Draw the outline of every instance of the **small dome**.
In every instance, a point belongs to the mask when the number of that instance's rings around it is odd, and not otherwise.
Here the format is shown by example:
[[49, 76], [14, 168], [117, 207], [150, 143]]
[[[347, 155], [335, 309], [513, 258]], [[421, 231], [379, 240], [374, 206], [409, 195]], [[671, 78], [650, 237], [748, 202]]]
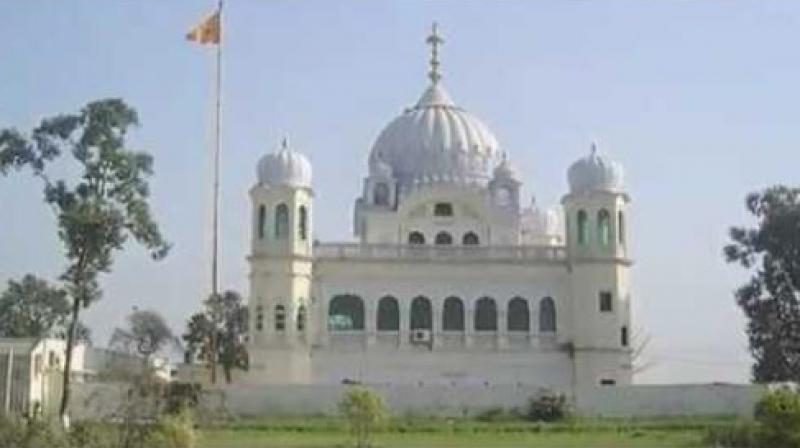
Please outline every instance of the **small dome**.
[[413, 108], [408, 109], [393, 121], [380, 133], [373, 146], [370, 156], [370, 166], [378, 159], [391, 167], [396, 178], [402, 183], [411, 184], [416, 179], [431, 177], [462, 179], [485, 179], [489, 177], [491, 164], [496, 160], [498, 145], [496, 138], [479, 119], [455, 105], [439, 81], [430, 85]]
[[503, 179], [518, 180], [518, 176], [515, 170], [509, 161], [506, 153], [504, 152], [502, 156], [501, 162], [496, 166], [493, 172], [494, 179]]
[[285, 185], [286, 186], [311, 188], [312, 172], [311, 164], [305, 156], [298, 152], [294, 151], [290, 148], [286, 139], [284, 139], [280, 149], [276, 152], [271, 153], [262, 157], [258, 163], [257, 172], [259, 183], [271, 186]]
[[597, 144], [593, 142], [591, 146], [591, 153], [586, 157], [579, 159], [571, 165], [568, 171], [568, 180], [571, 193], [577, 193], [587, 191], [620, 191], [623, 186], [623, 170], [621, 165], [597, 154]]
[[521, 218], [521, 227], [524, 244], [555, 244], [562, 240], [563, 226], [563, 221], [561, 215], [557, 209], [551, 208], [545, 209], [538, 207], [533, 200], [531, 206], [523, 211]]

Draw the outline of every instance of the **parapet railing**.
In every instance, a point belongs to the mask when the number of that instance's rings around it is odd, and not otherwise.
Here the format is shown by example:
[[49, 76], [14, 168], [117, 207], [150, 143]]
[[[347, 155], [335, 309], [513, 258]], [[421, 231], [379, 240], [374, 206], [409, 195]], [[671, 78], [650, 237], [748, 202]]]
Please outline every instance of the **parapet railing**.
[[446, 246], [343, 243], [319, 243], [314, 246], [314, 257], [320, 259], [359, 260], [384, 260], [397, 259], [420, 260], [476, 260], [487, 261], [516, 260], [560, 262], [567, 260], [567, 252], [565, 246], [538, 246], [530, 245], [508, 246]]

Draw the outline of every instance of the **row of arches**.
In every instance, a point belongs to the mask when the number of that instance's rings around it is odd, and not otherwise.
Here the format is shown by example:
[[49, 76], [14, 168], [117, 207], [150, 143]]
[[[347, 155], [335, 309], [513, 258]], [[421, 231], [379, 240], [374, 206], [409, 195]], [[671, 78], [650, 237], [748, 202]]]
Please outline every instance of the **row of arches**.
[[[273, 234], [273, 239], [287, 239], [290, 233], [289, 206], [284, 203], [280, 203], [274, 207]], [[304, 205], [299, 205], [298, 210], [297, 231], [299, 240], [307, 240], [308, 236], [308, 208]], [[260, 205], [258, 209], [258, 214], [257, 233], [259, 239], [265, 239], [268, 233], [267, 226], [267, 211], [266, 206]]]
[[[286, 307], [281, 304], [277, 304], [274, 308], [273, 317], [274, 331], [279, 332], [284, 332], [287, 328], [287, 314]], [[305, 305], [302, 304], [297, 307], [295, 323], [297, 331], [301, 332], [305, 331], [306, 327], [307, 314]], [[264, 321], [265, 317], [264, 312], [264, 308], [261, 304], [256, 307], [255, 322], [255, 327], [258, 332], [263, 331], [265, 327]]]
[[[597, 212], [596, 221], [596, 238], [600, 245], [606, 247], [610, 245], [613, 240], [611, 213], [606, 209], [601, 209]], [[580, 209], [577, 213], [577, 241], [579, 245], [588, 245], [590, 238], [590, 231], [589, 216], [586, 210]], [[625, 223], [623, 211], [617, 212], [616, 233], [617, 242], [620, 244], [625, 244]]]
[[[434, 244], [439, 245], [452, 245], [454, 240], [452, 235], [448, 232], [444, 231], [439, 231], [434, 238]], [[480, 243], [480, 238], [475, 232], [469, 231], [464, 234], [461, 239], [462, 245], [468, 246], [479, 245]], [[418, 231], [411, 231], [408, 236], [408, 243], [411, 245], [424, 245], [426, 242], [424, 234]]]
[[[498, 331], [500, 324], [498, 317], [498, 305], [492, 297], [482, 297], [475, 302], [473, 322], [466, 322], [464, 302], [460, 297], [452, 296], [444, 299], [441, 316], [441, 327], [443, 331], [464, 331], [469, 323], [475, 331]], [[363, 331], [365, 327], [365, 306], [361, 297], [349, 294], [336, 296], [329, 302], [328, 313], [328, 328], [332, 331]], [[531, 332], [529, 300], [521, 297], [513, 297], [507, 305], [505, 328], [513, 332]], [[398, 299], [392, 296], [384, 296], [378, 302], [375, 327], [379, 331], [395, 332], [400, 330], [400, 308]], [[430, 298], [419, 296], [412, 300], [409, 312], [409, 330], [424, 329], [433, 330], [433, 306]], [[556, 308], [554, 300], [548, 296], [538, 302], [538, 331], [544, 333], [556, 333]]]

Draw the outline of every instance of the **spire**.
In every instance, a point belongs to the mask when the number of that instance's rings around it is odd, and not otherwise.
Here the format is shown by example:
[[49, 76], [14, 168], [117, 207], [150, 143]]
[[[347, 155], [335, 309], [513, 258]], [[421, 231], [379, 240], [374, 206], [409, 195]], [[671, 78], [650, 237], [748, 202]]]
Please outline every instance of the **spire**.
[[429, 78], [433, 84], [437, 84], [441, 77], [439, 70], [440, 63], [438, 57], [439, 46], [445, 42], [438, 33], [438, 25], [435, 21], [432, 26], [431, 34], [427, 37], [426, 41], [431, 47], [430, 70], [428, 74]]

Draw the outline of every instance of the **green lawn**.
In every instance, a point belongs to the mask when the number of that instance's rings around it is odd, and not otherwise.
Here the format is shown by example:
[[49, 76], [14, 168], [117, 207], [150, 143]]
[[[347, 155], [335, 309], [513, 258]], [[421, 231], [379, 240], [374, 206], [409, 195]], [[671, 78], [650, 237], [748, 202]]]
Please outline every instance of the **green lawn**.
[[[464, 420], [449, 421], [438, 419], [396, 421], [375, 435], [375, 445], [381, 448], [492, 447], [504, 448], [521, 447], [554, 448], [629, 448], [703, 447], [702, 440], [707, 425], [717, 424], [725, 420], [677, 420], [673, 419], [632, 422], [607, 420], [589, 421], [570, 424], [540, 425], [522, 422], [483, 423]], [[344, 421], [334, 418], [312, 418], [308, 419], [279, 419], [242, 421], [200, 431], [198, 448], [320, 448], [349, 446], [349, 438]]]

